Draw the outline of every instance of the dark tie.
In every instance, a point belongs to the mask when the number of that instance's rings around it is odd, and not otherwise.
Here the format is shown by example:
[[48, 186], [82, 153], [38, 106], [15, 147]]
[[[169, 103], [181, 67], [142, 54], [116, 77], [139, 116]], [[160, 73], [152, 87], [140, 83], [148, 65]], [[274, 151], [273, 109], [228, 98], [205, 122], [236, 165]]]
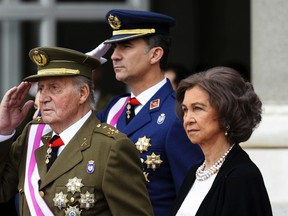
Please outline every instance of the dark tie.
[[126, 124], [128, 124], [132, 119], [135, 115], [135, 107], [141, 104], [135, 97], [133, 98], [132, 98], [128, 101], [127, 105], [126, 118]]
[[48, 147], [47, 151], [45, 164], [46, 162], [47, 166], [47, 169], [48, 171], [56, 159], [57, 157], [58, 150], [60, 146], [64, 145], [63, 141], [62, 140], [59, 135], [54, 135], [48, 143]]

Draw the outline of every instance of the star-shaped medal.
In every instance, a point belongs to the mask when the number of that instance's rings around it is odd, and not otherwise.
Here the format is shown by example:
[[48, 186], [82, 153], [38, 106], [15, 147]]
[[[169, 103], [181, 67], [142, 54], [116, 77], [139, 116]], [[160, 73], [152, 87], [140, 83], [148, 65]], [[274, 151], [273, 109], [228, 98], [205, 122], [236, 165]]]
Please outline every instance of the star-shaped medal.
[[68, 210], [65, 210], [65, 216], [80, 216], [82, 211], [83, 210], [81, 210], [76, 206], [70, 206], [66, 209]]
[[154, 172], [158, 167], [159, 169], [162, 162], [164, 162], [160, 159], [160, 155], [156, 155], [154, 152], [150, 155], [147, 155], [147, 160], [144, 162], [147, 164], [147, 168], [149, 168], [153, 169]]
[[63, 192], [59, 192], [61, 193], [56, 193], [54, 199], [53, 197], [54, 205], [54, 206], [58, 207], [61, 211], [61, 208], [66, 208], [66, 207], [68, 200], [67, 198], [67, 194], [63, 194]]
[[80, 204], [80, 208], [84, 208], [88, 210], [88, 209], [93, 207], [95, 202], [94, 195], [95, 194], [90, 194], [88, 191], [84, 194], [81, 193], [81, 199], [79, 200]]
[[77, 177], [72, 178], [74, 179], [69, 179], [67, 185], [66, 183], [67, 191], [67, 192], [71, 192], [73, 194], [76, 192], [81, 192], [80, 188], [84, 185], [81, 183], [82, 179], [78, 179]]
[[146, 136], [142, 136], [144, 137], [138, 138], [138, 140], [135, 144], [138, 151], [141, 153], [144, 151], [148, 151], [148, 149], [151, 145], [150, 142], [150, 138], [147, 138]]

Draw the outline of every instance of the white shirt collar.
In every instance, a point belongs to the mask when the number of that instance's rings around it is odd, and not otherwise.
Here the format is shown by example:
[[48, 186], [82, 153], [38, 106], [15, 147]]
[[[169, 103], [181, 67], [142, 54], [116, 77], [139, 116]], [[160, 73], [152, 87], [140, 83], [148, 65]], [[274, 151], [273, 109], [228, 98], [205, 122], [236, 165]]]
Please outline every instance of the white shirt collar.
[[[91, 109], [88, 113], [84, 115], [81, 119], [76, 122], [59, 134], [59, 135], [64, 143], [64, 146], [61, 146], [59, 150], [61, 149], [62, 150], [70, 141], [83, 125], [90, 116], [92, 113]], [[55, 131], [54, 133], [53, 131], [52, 138], [54, 134], [55, 136]]]
[[[167, 78], [164, 78], [164, 79], [155, 85], [144, 91], [140, 94], [137, 96], [137, 100], [141, 103], [141, 108], [145, 105], [158, 90], [167, 82]], [[136, 96], [131, 92], [131, 98]], [[136, 110], [135, 111], [136, 113]]]

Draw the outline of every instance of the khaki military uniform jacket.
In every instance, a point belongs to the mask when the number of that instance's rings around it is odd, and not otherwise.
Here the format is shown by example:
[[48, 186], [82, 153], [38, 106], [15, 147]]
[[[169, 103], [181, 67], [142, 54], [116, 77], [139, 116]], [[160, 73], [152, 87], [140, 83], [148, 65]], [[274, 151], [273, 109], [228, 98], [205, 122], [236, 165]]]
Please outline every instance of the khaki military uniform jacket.
[[[107, 124], [100, 123], [93, 113], [67, 145], [58, 157], [48, 172], [45, 163], [45, 157], [47, 150], [47, 143], [51, 137], [52, 132], [42, 137], [44, 145], [35, 151], [35, 155], [40, 177], [39, 186], [39, 191], [52, 212], [56, 215], [65, 215], [65, 211], [70, 208], [78, 207], [82, 215], [101, 215], [110, 216], [108, 215], [130, 216], [153, 215], [151, 204], [149, 200], [138, 152], [133, 144], [126, 136]], [[1, 181], [0, 194], [0, 201], [4, 201], [9, 199], [19, 191], [20, 193], [20, 211], [21, 215], [30, 215], [29, 210], [25, 196], [24, 186], [27, 137], [27, 132], [29, 132], [29, 124], [23, 132], [11, 146], [11, 140], [0, 143], [1, 147], [0, 156], [0, 177]], [[80, 205], [81, 194], [87, 194], [94, 194], [95, 203], [87, 209]], [[64, 207], [59, 208], [54, 205], [53, 197], [62, 192], [67, 195], [67, 200]], [[66, 185], [75, 178], [83, 184], [73, 191]], [[88, 164], [93, 164], [92, 168], [93, 172], [88, 172]]]

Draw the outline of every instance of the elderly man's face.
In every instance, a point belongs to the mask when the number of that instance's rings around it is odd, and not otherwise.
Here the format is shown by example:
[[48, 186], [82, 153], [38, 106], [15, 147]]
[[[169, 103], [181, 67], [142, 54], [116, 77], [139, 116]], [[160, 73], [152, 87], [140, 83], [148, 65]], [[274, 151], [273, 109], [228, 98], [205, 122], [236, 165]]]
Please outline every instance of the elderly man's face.
[[77, 121], [82, 117], [80, 106], [84, 103], [81, 95], [81, 91], [74, 87], [75, 85], [72, 77], [52, 77], [50, 78], [44, 78], [40, 79], [38, 84], [40, 93], [39, 98], [41, 114], [44, 122], [50, 125], [55, 132], [60, 133], [67, 128]]

